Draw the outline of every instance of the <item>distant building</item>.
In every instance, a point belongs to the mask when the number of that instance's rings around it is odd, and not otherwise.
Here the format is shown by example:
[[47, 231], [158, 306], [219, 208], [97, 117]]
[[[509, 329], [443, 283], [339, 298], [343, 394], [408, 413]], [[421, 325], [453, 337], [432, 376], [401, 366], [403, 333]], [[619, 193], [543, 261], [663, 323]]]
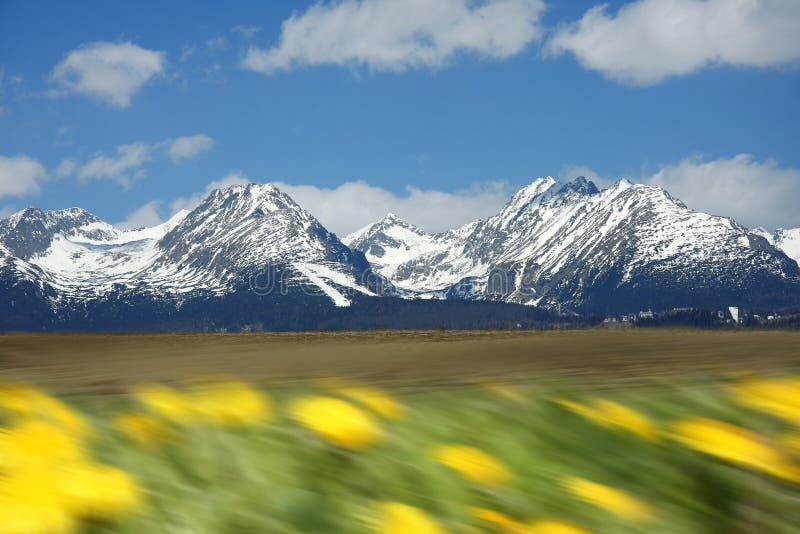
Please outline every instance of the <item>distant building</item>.
[[649, 318], [654, 318], [654, 314], [651, 309], [647, 311], [640, 311], [639, 313], [639, 317], [640, 319]]
[[729, 307], [728, 310], [730, 316], [734, 323], [738, 324], [740, 319], [739, 312], [739, 308], [737, 307]]

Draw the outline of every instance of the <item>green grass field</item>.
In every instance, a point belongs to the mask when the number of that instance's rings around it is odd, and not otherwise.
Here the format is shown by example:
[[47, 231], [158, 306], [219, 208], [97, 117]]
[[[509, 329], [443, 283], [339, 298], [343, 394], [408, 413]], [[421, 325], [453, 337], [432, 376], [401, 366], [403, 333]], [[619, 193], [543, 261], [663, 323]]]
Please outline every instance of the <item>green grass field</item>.
[[[800, 532], [800, 351], [800, 336], [794, 333], [632, 332], [586, 332], [544, 333], [399, 333], [224, 336], [1, 336], [0, 363], [6, 382], [0, 401], [0, 532], [173, 532], [180, 533], [275, 532], [623, 533], [628, 532]], [[118, 477], [89, 477], [71, 464], [113, 466]], [[76, 457], [54, 454], [56, 439], [76, 445]], [[248, 381], [253, 389], [228, 380], [196, 381], [222, 373]], [[48, 389], [58, 400], [19, 387], [21, 380]], [[14, 455], [15, 442], [33, 448], [47, 441], [36, 454]], [[56, 520], [20, 523], [26, 513]], [[170, 389], [142, 389], [141, 383], [165, 382]], [[43, 422], [51, 428], [26, 432], [30, 422]], [[62, 507], [62, 515], [46, 515], [46, 508]], [[334, 401], [306, 402], [320, 396]]]

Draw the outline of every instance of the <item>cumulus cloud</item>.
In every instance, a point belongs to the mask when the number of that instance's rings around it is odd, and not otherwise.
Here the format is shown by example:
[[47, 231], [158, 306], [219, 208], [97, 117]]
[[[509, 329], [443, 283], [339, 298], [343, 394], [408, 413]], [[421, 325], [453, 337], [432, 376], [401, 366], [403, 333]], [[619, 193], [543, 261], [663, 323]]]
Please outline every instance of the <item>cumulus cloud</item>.
[[345, 235], [378, 220], [390, 212], [427, 231], [436, 232], [454, 228], [472, 220], [494, 215], [509, 199], [514, 190], [507, 183], [498, 181], [473, 184], [468, 188], [453, 192], [446, 192], [407, 186], [404, 194], [397, 194], [384, 188], [371, 185], [363, 181], [350, 181], [342, 184], [335, 188], [322, 188], [311, 185], [298, 185], [275, 181], [275, 186], [287, 193], [300, 205], [320, 220], [325, 227], [341, 236]]
[[468, 53], [491, 59], [503, 59], [520, 53], [526, 45], [540, 37], [539, 19], [545, 7], [543, 0], [489, 0], [479, 3], [467, 0], [345, 0], [340, 2], [314, 5], [301, 14], [295, 14], [283, 22], [279, 44], [271, 49], [250, 48], [242, 62], [245, 68], [265, 73], [308, 65], [346, 65], [366, 66], [371, 69], [401, 71], [410, 67], [439, 67], [459, 53]]
[[88, 95], [104, 101], [115, 107], [124, 108], [129, 106], [132, 96], [141, 89], [143, 85], [164, 71], [166, 52], [148, 50], [130, 42], [123, 43], [95, 42], [85, 44], [67, 54], [65, 58], [55, 66], [51, 76], [65, 91]]
[[145, 174], [144, 164], [151, 160], [151, 148], [149, 144], [138, 142], [117, 147], [115, 155], [109, 156], [99, 153], [78, 168], [76, 173], [81, 183], [86, 183], [91, 180], [112, 180], [117, 182], [125, 188], [129, 188], [133, 181], [143, 178]]
[[156, 226], [162, 222], [159, 212], [161, 202], [156, 199], [139, 207], [129, 214], [126, 219], [115, 224], [116, 227], [125, 230]]
[[606, 3], [589, 9], [580, 20], [557, 29], [547, 44], [547, 49], [554, 54], [571, 53], [587, 68], [602, 72], [607, 78], [634, 85], [652, 85], [672, 76], [685, 75], [714, 64], [748, 67], [768, 68], [797, 63], [800, 58], [800, 3], [796, 0], [639, 0], [623, 6], [615, 13], [610, 13]]
[[145, 166], [155, 158], [167, 156], [176, 164], [195, 157], [205, 151], [210, 150], [214, 143], [212, 138], [203, 134], [180, 137], [155, 143], [137, 142], [118, 146], [112, 155], [98, 152], [86, 162], [81, 163], [71, 158], [63, 158], [52, 174], [58, 177], [75, 176], [84, 184], [92, 180], [114, 180], [125, 188], [130, 188], [134, 181], [144, 178], [146, 171]]
[[704, 212], [731, 217], [749, 227], [764, 226], [770, 228], [800, 226], [800, 169], [784, 168], [774, 160], [758, 161], [750, 154], [738, 154], [734, 158], [703, 161], [699, 158], [688, 158], [667, 166], [642, 181], [663, 187], [690, 207]]
[[24, 154], [13, 156], [6, 156], [0, 155], [0, 198], [7, 196], [12, 196], [19, 197], [39, 193], [41, 182], [47, 178], [47, 173], [43, 165], [36, 160]]
[[240, 171], [232, 171], [220, 179], [209, 182], [203, 191], [198, 192], [186, 197], [179, 197], [170, 203], [170, 209], [173, 214], [183, 209], [192, 210], [198, 205], [215, 189], [221, 189], [235, 185], [245, 185], [250, 182], [247, 177]]
[[201, 134], [191, 136], [179, 137], [173, 140], [167, 142], [167, 152], [174, 163], [179, 163], [185, 160], [194, 158], [202, 152], [210, 150], [214, 144], [214, 140], [209, 136]]

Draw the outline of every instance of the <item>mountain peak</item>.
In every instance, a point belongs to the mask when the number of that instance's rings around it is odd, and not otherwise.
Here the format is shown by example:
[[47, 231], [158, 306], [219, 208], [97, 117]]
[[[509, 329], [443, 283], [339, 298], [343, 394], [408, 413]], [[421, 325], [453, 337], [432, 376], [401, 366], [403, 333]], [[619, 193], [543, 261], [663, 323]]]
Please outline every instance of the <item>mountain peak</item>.
[[571, 181], [564, 184], [559, 188], [556, 194], [562, 195], [570, 193], [576, 193], [582, 195], [593, 195], [599, 193], [599, 190], [593, 182], [588, 180], [583, 176], [578, 176]]
[[389, 212], [379, 221], [375, 224], [383, 227], [398, 226], [409, 229], [417, 229], [416, 226], [406, 221], [394, 213], [393, 212]]

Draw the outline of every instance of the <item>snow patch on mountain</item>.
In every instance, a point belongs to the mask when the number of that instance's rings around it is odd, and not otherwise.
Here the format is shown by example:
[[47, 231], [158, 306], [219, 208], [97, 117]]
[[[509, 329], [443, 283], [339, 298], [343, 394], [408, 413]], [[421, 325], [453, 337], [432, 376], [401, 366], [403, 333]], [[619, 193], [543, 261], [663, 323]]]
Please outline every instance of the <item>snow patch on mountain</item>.
[[787, 266], [769, 243], [755, 242], [753, 235], [732, 220], [693, 211], [663, 189], [622, 180], [602, 191], [582, 176], [564, 185], [546, 176], [521, 189], [497, 215], [450, 232], [433, 236], [411, 230], [412, 225], [392, 218], [385, 219], [348, 238], [349, 245], [364, 252], [376, 270], [400, 287], [427, 295], [446, 295], [450, 298], [489, 298], [534, 305], [545, 304], [558, 306], [565, 301], [580, 304], [598, 284], [633, 287], [662, 278], [670, 284], [699, 279], [701, 283], [731, 288], [757, 275], [781, 279], [797, 277], [797, 271]]
[[[35, 209], [24, 210], [0, 222], [0, 262], [8, 263], [12, 257], [27, 264], [19, 269], [49, 284], [62, 296], [79, 299], [99, 297], [121, 288], [170, 297], [200, 291], [212, 294], [222, 294], [247, 285], [253, 275], [264, 269], [275, 269], [283, 273], [292, 287], [316, 286], [338, 306], [348, 300], [335, 287], [372, 295], [372, 291], [359, 283], [369, 272], [369, 263], [345, 246], [288, 196], [271, 185], [250, 184], [213, 191], [193, 212], [181, 211], [159, 226], [122, 231], [79, 208], [48, 212]], [[296, 275], [287, 275], [293, 269]]]

